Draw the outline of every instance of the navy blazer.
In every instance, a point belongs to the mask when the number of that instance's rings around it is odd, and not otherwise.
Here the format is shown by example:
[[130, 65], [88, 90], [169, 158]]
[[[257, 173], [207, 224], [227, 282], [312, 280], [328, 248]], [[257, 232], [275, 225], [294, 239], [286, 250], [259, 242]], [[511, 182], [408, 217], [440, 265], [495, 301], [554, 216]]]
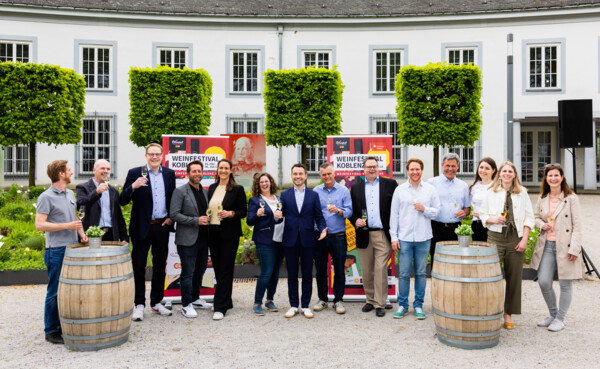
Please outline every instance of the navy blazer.
[[[134, 191], [132, 185], [141, 175], [142, 166], [129, 169], [123, 189], [119, 197], [119, 202], [123, 207], [133, 200], [130, 222], [130, 227], [129, 232], [132, 239], [137, 240], [142, 240], [146, 238], [149, 232], [152, 218], [153, 205], [151, 185], [140, 187]], [[171, 169], [166, 167], [162, 167], [162, 174], [165, 191], [165, 198], [167, 214], [170, 210], [170, 203], [173, 192], [175, 188], [175, 172]]]
[[265, 204], [265, 213], [262, 217], [257, 216], [257, 212], [260, 206], [259, 204], [260, 196], [256, 196], [249, 199], [248, 208], [248, 212], [246, 222], [249, 226], [254, 226], [252, 239], [255, 243], [259, 243], [268, 245], [272, 244], [275, 226], [275, 224], [279, 224], [283, 222], [283, 218], [275, 220], [273, 212], [269, 206]]
[[315, 223], [319, 233], [327, 227], [322, 212], [319, 197], [317, 193], [305, 186], [305, 195], [302, 208], [298, 213], [294, 190], [294, 186], [281, 194], [281, 201], [283, 205], [283, 212], [285, 217], [285, 221], [283, 239], [283, 247], [292, 247], [297, 243], [298, 234], [301, 242], [304, 247], [316, 247], [319, 235], [315, 230]]
[[[101, 215], [101, 203], [100, 201], [101, 195], [96, 192], [97, 188], [92, 178], [88, 182], [81, 183], [76, 186], [77, 202], [77, 207], [84, 206], [86, 207], [85, 217], [81, 220], [85, 232], [91, 226], [99, 226]], [[130, 241], [127, 232], [126, 225], [119, 202], [119, 193], [114, 187], [109, 185], [108, 193], [109, 193], [113, 240]]]
[[[233, 217], [222, 219], [220, 225], [220, 233], [222, 238], [238, 238], [242, 236], [241, 219], [245, 218], [247, 213], [246, 195], [243, 186], [237, 185], [230, 190], [232, 191], [228, 191], [227, 190], [222, 202], [223, 210], [234, 211], [235, 213]], [[209, 203], [219, 183], [214, 183], [209, 186], [208, 193]]]

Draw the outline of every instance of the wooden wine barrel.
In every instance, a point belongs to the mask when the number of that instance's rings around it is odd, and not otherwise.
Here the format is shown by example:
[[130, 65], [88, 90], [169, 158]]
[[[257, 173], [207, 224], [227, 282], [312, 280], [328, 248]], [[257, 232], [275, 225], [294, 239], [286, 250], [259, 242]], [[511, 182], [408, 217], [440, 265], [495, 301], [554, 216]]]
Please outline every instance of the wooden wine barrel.
[[498, 344], [503, 320], [504, 291], [503, 278], [496, 246], [485, 242], [471, 242], [470, 247], [458, 247], [458, 241], [437, 242], [434, 258], [434, 263], [432, 273], [432, 300], [434, 317], [438, 339], [444, 344], [465, 349], [480, 349], [493, 347]]
[[87, 245], [81, 244], [70, 245], [66, 248], [58, 288], [58, 306], [64, 341], [67, 348], [76, 351], [94, 351], [123, 344], [128, 340], [134, 301], [134, 289], [133, 272], [129, 247], [126, 242], [102, 242], [101, 248], [90, 249]]

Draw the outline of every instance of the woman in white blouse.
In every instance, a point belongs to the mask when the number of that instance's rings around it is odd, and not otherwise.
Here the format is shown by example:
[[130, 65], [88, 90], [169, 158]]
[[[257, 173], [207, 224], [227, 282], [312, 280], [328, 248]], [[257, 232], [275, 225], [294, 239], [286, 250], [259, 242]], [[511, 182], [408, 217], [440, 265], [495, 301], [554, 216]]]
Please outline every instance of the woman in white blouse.
[[491, 185], [497, 174], [497, 166], [495, 160], [489, 157], [483, 157], [478, 164], [473, 184], [469, 187], [471, 199], [471, 203], [473, 207], [472, 212], [472, 228], [474, 232], [472, 237], [473, 241], [487, 241], [487, 230], [484, 226], [479, 218], [479, 212], [485, 198], [487, 190]]

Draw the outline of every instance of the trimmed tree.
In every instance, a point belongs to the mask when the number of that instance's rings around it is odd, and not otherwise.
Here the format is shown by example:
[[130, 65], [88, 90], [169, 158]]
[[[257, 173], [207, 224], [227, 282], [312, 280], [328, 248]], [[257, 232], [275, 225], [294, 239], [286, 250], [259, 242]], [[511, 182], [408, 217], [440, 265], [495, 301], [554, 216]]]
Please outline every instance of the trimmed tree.
[[145, 146], [152, 142], [161, 142], [163, 134], [207, 135], [211, 122], [212, 82], [209, 74], [204, 69], [180, 69], [161, 66], [156, 68], [140, 68], [132, 67], [129, 72], [130, 92], [130, 122], [131, 128], [130, 139], [136, 146]]
[[423, 67], [407, 66], [402, 68], [396, 81], [397, 113], [399, 122], [398, 127], [399, 132], [398, 138], [404, 145], [432, 145], [434, 152], [434, 175], [439, 175], [439, 146], [445, 147], [461, 145], [470, 148], [480, 136], [482, 123], [480, 114], [481, 104], [481, 74], [478, 66], [468, 65], [455, 66], [444, 63], [431, 63]]
[[5, 146], [19, 144], [25, 144], [29, 146], [29, 186], [35, 186], [35, 172], [36, 142], [56, 145], [65, 144], [74, 144], [81, 141], [82, 117], [84, 113], [85, 91], [85, 81], [83, 77], [76, 74], [74, 70], [46, 64], [5, 62], [0, 64], [0, 132], [0, 145]]
[[301, 145], [302, 151], [302, 162], [306, 164], [306, 147], [325, 144], [327, 135], [337, 135], [341, 133], [341, 111], [343, 86], [339, 72], [335, 69], [331, 70], [324, 68], [305, 68], [292, 70], [269, 70], [265, 72], [265, 84], [264, 95], [266, 116], [265, 129], [265, 139], [268, 145], [272, 145], [277, 147]]

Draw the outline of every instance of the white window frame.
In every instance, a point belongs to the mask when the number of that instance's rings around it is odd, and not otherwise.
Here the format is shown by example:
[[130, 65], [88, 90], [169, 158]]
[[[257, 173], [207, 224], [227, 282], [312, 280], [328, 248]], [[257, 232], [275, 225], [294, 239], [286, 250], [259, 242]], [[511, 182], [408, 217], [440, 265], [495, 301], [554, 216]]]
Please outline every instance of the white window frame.
[[[79, 61], [78, 65], [80, 74], [84, 75], [86, 82], [86, 91], [113, 91], [115, 78], [113, 71], [114, 57], [114, 49], [112, 45], [98, 44], [93, 44], [81, 43], [79, 46]], [[97, 87], [98, 77], [98, 50], [108, 49], [108, 87]], [[84, 49], [93, 49], [94, 53], [93, 68], [94, 68], [93, 77], [95, 82], [93, 87], [88, 87], [88, 81], [87, 76], [84, 72]]]
[[[526, 90], [531, 91], [558, 90], [562, 89], [562, 80], [563, 76], [562, 63], [562, 44], [559, 42], [551, 42], [549, 43], [532, 43], [526, 45], [526, 56], [525, 54], [526, 62]], [[556, 78], [555, 76], [556, 86], [545, 86], [546, 76], [545, 65], [547, 61], [545, 55], [545, 48], [549, 47], [556, 47]], [[531, 64], [531, 49], [541, 48], [541, 57], [540, 61], [541, 65], [541, 86], [531, 86], [531, 79], [532, 75]]]
[[[189, 67], [189, 51], [187, 48], [173, 47], [156, 47], [156, 56], [157, 64], [162, 66], [163, 65], [170, 66], [168, 67], [182, 69], [185, 67]], [[186, 53], [185, 54], [184, 59], [184, 65], [175, 67], [175, 53], [182, 52]], [[161, 59], [162, 52], [166, 52], [170, 53], [171, 59], [170, 63], [163, 62]]]
[[[302, 50], [302, 62], [303, 68], [313, 67], [331, 69], [332, 67], [332, 60], [333, 54], [331, 50], [316, 50], [308, 49], [306, 50]], [[308, 65], [306, 62], [306, 58], [307, 54], [315, 54], [315, 63]], [[319, 55], [327, 55], [327, 66], [323, 66], [319, 59]]]
[[[395, 90], [396, 74], [391, 73], [390, 54], [400, 54], [399, 56], [400, 64], [398, 68], [398, 72], [405, 64], [405, 53], [404, 49], [374, 49], [371, 56], [372, 60], [372, 88], [373, 94], [377, 95], [390, 94], [394, 94]], [[387, 89], [378, 91], [377, 88], [377, 70], [378, 72], [377, 55], [384, 52], [387, 56], [387, 63], [385, 67], [387, 75], [385, 78]]]
[[[392, 172], [395, 178], [405, 174], [405, 167], [406, 159], [405, 159], [407, 152], [406, 147], [397, 141], [398, 131], [398, 118], [390, 114], [389, 114], [387, 115], [375, 116], [371, 116], [371, 133], [379, 135], [392, 135], [392, 152], [390, 153], [392, 157]], [[395, 124], [396, 131], [392, 133], [393, 129], [392, 124]], [[385, 124], [385, 129], [380, 129], [381, 124]], [[396, 154], [400, 155], [400, 159], [396, 159]]]
[[[252, 49], [237, 49], [230, 51], [230, 80], [229, 78], [230, 86], [230, 93], [235, 94], [255, 94], [261, 92], [261, 80], [260, 76], [261, 72], [261, 59], [262, 55], [260, 50]], [[234, 62], [235, 54], [244, 54], [244, 63], [242, 66], [242, 70], [244, 71], [242, 79], [244, 82], [244, 86], [243, 90], [234, 90], [234, 69], [235, 67]], [[248, 54], [256, 54], [256, 90], [247, 90], [248, 82], [247, 69], [249, 66], [247, 62], [248, 60]]]
[[232, 130], [231, 130], [233, 134], [259, 134], [259, 127], [260, 123], [258, 119], [245, 119], [247, 120], [239, 119], [232, 119], [231, 122]]
[[[226, 116], [226, 125], [228, 134], [260, 134], [264, 133], [264, 124], [265, 116], [258, 114], [232, 114]], [[236, 132], [235, 125], [237, 121], [243, 124], [243, 132]], [[254, 124], [256, 125], [256, 129], [252, 129]]]
[[[327, 161], [327, 145], [318, 145], [316, 146], [306, 146], [306, 160], [307, 174], [313, 176], [320, 175], [320, 165]], [[323, 154], [319, 160], [319, 151]], [[300, 148], [300, 155], [299, 162], [301, 159], [301, 145]], [[316, 162], [313, 164], [312, 162]]]
[[[459, 168], [456, 174], [463, 175], [474, 175], [477, 170], [477, 165], [479, 161], [479, 141], [476, 141], [473, 147], [466, 147], [461, 145], [453, 146], [444, 149], [443, 152], [444, 155], [451, 152], [458, 154], [460, 158]], [[471, 162], [472, 166], [471, 170], [466, 170], [466, 166], [467, 162]], [[467, 150], [471, 153], [470, 158], [469, 159], [465, 153]]]
[[[0, 60], [0, 61], [7, 61], [27, 63], [33, 61], [33, 43], [29, 41], [24, 41], [10, 40], [0, 39], [0, 44], [11, 45], [13, 54], [9, 60], [8, 56], [5, 60]], [[26, 62], [22, 60], [22, 56], [20, 61], [17, 55], [17, 46], [27, 46], [27, 52], [28, 54]]]
[[[115, 157], [116, 152], [115, 147], [115, 141], [116, 137], [115, 130], [115, 120], [114, 116], [108, 115], [86, 115], [82, 120], [82, 141], [78, 144], [77, 163], [77, 170], [76, 174], [83, 176], [89, 176], [93, 175], [92, 169], [95, 162], [100, 159], [107, 159], [112, 165], [111, 176], [112, 176], [116, 173], [115, 162], [116, 164]], [[86, 138], [85, 125], [85, 120], [90, 120], [94, 121], [94, 131], [92, 132], [94, 139], [94, 144], [84, 143]], [[103, 132], [108, 135], [109, 142], [100, 144], [99, 137], [101, 133], [98, 126], [100, 121], [106, 121], [107, 119], [109, 123], [109, 127], [108, 131]], [[87, 148], [94, 148], [94, 158], [84, 158], [84, 153]], [[108, 159], [99, 155], [100, 149], [108, 150]], [[91, 167], [87, 168], [90, 170], [85, 170], [84, 161], [91, 161]]]
[[[464, 53], [468, 51], [473, 51], [473, 59], [470, 63], [473, 65], [477, 65], [478, 57], [478, 51], [477, 47], [447, 47], [446, 50], [446, 59], [450, 65], [460, 65], [467, 64], [464, 59]], [[451, 62], [450, 57], [450, 52], [459, 52], [459, 62], [455, 63]]]
[[[4, 176], [27, 176], [29, 172], [29, 149], [28, 145], [18, 144], [19, 145], [14, 145], [2, 147], [4, 151]], [[20, 161], [23, 170], [17, 172], [17, 168]], [[9, 160], [12, 170], [8, 172], [8, 164]], [[22, 157], [18, 158], [17, 152], [21, 151]]]

